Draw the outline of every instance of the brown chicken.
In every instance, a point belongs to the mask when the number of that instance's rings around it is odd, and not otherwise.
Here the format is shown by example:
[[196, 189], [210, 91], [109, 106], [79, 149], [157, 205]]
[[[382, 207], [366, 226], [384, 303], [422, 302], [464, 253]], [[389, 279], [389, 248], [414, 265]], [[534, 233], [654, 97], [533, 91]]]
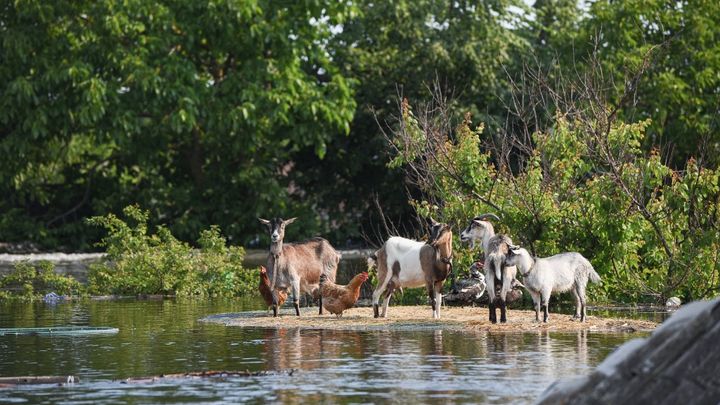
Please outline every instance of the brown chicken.
[[339, 285], [329, 281], [325, 275], [321, 275], [320, 280], [320, 289], [322, 297], [322, 301], [323, 307], [340, 318], [345, 310], [353, 307], [359, 298], [361, 285], [370, 277], [366, 271], [355, 276], [348, 285]]
[[[264, 266], [260, 266], [260, 274], [259, 291], [267, 305], [272, 307], [273, 301], [272, 292], [270, 287], [271, 285], [270, 281], [268, 277], [266, 268]], [[278, 303], [278, 307], [282, 306], [286, 300], [288, 295], [287, 291], [279, 290], [277, 292]]]

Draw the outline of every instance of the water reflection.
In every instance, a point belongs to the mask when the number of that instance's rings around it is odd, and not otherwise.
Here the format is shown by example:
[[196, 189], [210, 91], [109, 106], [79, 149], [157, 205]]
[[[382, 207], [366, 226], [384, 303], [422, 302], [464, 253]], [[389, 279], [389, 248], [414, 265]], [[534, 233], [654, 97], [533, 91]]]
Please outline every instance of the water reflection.
[[[618, 345], [638, 334], [602, 334], [585, 331], [562, 333], [543, 331], [532, 333], [455, 332], [446, 330], [400, 331], [348, 331], [281, 329], [244, 329], [197, 322], [202, 317], [215, 313], [241, 311], [246, 304], [235, 302], [130, 301], [69, 303], [52, 308], [34, 305], [0, 306], [0, 327], [23, 326], [45, 326], [71, 323], [119, 327], [118, 335], [71, 338], [0, 336], [0, 375], [79, 375], [83, 382], [71, 388], [40, 387], [0, 390], [0, 402], [27, 401], [34, 403], [80, 402], [106, 403], [125, 402], [244, 402], [248, 401], [297, 402], [378, 402], [391, 401], [414, 402], [530, 403], [553, 380], [587, 373]], [[292, 376], [282, 374], [250, 378], [174, 381], [132, 386], [119, 383], [120, 379], [179, 372], [220, 369], [252, 371], [298, 369]]]

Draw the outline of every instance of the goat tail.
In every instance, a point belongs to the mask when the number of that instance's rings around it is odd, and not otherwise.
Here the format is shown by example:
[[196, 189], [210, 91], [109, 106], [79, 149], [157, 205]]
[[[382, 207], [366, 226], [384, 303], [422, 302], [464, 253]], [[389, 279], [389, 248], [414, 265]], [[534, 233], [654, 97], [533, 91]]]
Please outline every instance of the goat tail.
[[601, 279], [599, 275], [589, 263], [587, 267], [589, 279], [592, 283], [599, 284], [601, 284]]

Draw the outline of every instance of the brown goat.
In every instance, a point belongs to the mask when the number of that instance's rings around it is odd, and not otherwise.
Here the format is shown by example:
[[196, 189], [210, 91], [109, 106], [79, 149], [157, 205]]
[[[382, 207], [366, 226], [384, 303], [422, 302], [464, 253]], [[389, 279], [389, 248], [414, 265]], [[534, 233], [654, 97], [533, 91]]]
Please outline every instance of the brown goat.
[[297, 316], [300, 316], [299, 305], [300, 291], [310, 293], [313, 297], [319, 299], [319, 313], [323, 314], [322, 299], [319, 293], [320, 276], [324, 273], [331, 282], [335, 281], [340, 256], [327, 240], [320, 238], [313, 238], [304, 242], [283, 244], [285, 226], [295, 221], [296, 217], [286, 220], [275, 218], [271, 221], [259, 218], [260, 222], [267, 226], [270, 232], [271, 243], [267, 260], [267, 270], [271, 283], [270, 287], [273, 294], [273, 316], [277, 316], [278, 306], [278, 292], [292, 289], [293, 301]]

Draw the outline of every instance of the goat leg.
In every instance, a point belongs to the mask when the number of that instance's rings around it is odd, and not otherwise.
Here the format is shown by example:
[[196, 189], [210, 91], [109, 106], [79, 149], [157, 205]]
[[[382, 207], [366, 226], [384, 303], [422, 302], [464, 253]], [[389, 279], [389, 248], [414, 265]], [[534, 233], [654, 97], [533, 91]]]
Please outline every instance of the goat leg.
[[501, 316], [500, 321], [501, 323], [505, 323], [507, 322], [506, 313], [506, 301], [501, 299], [500, 302], [500, 306]]
[[428, 282], [426, 287], [429, 297], [430, 302], [433, 312], [433, 319], [437, 318], [436, 304], [436, 299], [433, 284]]
[[323, 315], [323, 308], [322, 297], [322, 293], [320, 293], [319, 296], [319, 315]]
[[299, 279], [295, 279], [291, 281], [293, 293], [293, 297], [295, 310], [298, 317], [300, 316], [299, 306], [300, 296], [300, 281]]
[[490, 299], [489, 304], [489, 321], [494, 324], [497, 323], [497, 317], [495, 304], [493, 299]]
[[543, 322], [546, 323], [548, 322], [549, 312], [549, 301], [551, 293], [551, 291], [549, 290], [544, 290], [541, 294], [543, 308], [544, 314], [543, 318]]

